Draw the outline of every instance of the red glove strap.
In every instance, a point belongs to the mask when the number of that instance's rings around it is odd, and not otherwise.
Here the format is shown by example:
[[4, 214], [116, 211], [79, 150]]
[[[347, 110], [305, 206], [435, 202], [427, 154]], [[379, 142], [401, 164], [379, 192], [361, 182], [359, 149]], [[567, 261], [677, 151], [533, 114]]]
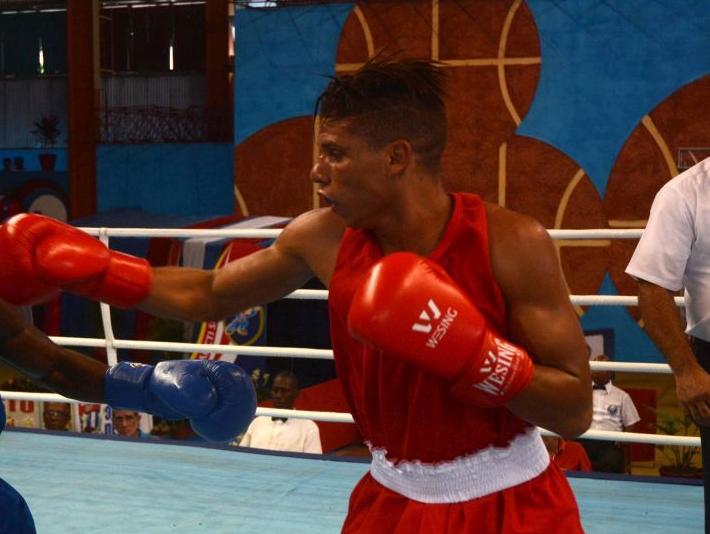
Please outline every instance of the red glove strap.
[[456, 381], [452, 387], [452, 393], [457, 397], [478, 406], [493, 408], [504, 405], [516, 396], [529, 385], [532, 380], [534, 372], [534, 363], [525, 350], [497, 336], [488, 329], [477, 358], [473, 358], [472, 363], [462, 377]]

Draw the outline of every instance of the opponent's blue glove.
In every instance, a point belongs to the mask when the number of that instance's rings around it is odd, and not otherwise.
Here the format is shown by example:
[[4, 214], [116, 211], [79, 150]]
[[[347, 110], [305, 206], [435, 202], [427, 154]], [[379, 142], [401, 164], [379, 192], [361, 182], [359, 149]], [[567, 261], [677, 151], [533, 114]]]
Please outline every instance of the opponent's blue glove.
[[34, 521], [31, 513], [25, 500], [19, 492], [0, 477], [0, 532], [18, 534], [35, 534], [36, 532]]
[[238, 366], [229, 362], [206, 360], [176, 360], [161, 362], [155, 366], [122, 362], [108, 369], [104, 384], [104, 401], [113, 407], [151, 413], [165, 419], [189, 419], [192, 427], [197, 434], [210, 441], [226, 442], [233, 439], [245, 430], [253, 418], [256, 410], [256, 397], [251, 378]]
[[[0, 532], [4, 533], [27, 534], [35, 534], [36, 531], [32, 515], [25, 500], [19, 492], [7, 482], [0, 478]], [[6, 417], [4, 405], [0, 396], [0, 434], [4, 430], [6, 422]]]

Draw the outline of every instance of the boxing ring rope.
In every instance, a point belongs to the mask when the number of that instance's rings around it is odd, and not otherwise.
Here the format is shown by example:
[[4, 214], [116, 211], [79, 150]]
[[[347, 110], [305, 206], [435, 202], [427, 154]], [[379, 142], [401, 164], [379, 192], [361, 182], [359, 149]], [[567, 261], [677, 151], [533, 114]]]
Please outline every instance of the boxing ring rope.
[[[700, 437], [664, 435], [624, 432], [589, 430], [579, 438], [613, 441], [638, 443], [673, 446], [693, 446], [700, 447]], [[294, 410], [258, 407], [256, 412], [258, 416], [283, 417], [298, 419], [309, 419], [324, 422], [347, 423], [354, 423], [352, 415], [347, 413], [335, 412]], [[6, 400], [26, 400], [48, 402], [57, 402], [78, 403], [82, 402], [52, 393], [31, 393], [8, 391], [1, 391], [0, 395]], [[540, 428], [542, 435], [556, 435], [546, 430]]]
[[[116, 364], [118, 349], [157, 350], [169, 352], [234, 353], [247, 356], [262, 356], [319, 359], [333, 359], [333, 351], [326, 349], [314, 349], [294, 347], [247, 346], [129, 340], [115, 339], [111, 321], [110, 307], [102, 302], [100, 306], [105, 338], [85, 338], [53, 336], [51, 340], [62, 346], [106, 348], [108, 365]], [[81, 229], [97, 237], [108, 247], [110, 237], [215, 238], [252, 238], [274, 239], [280, 234], [281, 229], [168, 229], [91, 227]], [[579, 438], [674, 446], [689, 446], [700, 447], [700, 437], [589, 430]], [[639, 239], [643, 229], [586, 229], [582, 230], [547, 230], [552, 239]], [[310, 419], [323, 422], [354, 423], [350, 413], [274, 409], [258, 407], [256, 415]], [[591, 361], [590, 366], [592, 370], [601, 370], [658, 374], [671, 374], [671, 368], [666, 364]], [[639, 303], [636, 296], [599, 295], [570, 295], [571, 302], [576, 305], [635, 306]], [[51, 393], [0, 391], [3, 399], [77, 403], [82, 402]], [[327, 300], [329, 291], [300, 289], [291, 293], [283, 298], [309, 300]], [[684, 306], [684, 297], [675, 297], [676, 306]], [[544, 435], [555, 435], [544, 429], [540, 429]]]

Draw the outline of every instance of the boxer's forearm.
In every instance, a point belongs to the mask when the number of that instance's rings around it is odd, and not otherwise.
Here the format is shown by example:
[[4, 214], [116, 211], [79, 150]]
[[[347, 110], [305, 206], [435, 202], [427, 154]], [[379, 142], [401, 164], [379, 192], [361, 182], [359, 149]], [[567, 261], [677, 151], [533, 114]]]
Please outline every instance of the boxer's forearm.
[[88, 402], [103, 402], [103, 387], [106, 365], [77, 352], [56, 345], [39, 330], [31, 326], [25, 326], [22, 330], [4, 339], [0, 351], [0, 359], [17, 370], [35, 383], [67, 397]]
[[144, 311], [157, 316], [184, 321], [205, 321], [213, 319], [214, 312], [211, 308], [213, 275], [212, 271], [191, 268], [171, 267], [153, 268], [153, 277], [151, 290], [147, 298], [140, 303], [139, 308]]
[[540, 365], [536, 365], [533, 379], [529, 386], [506, 405], [509, 410], [519, 417], [568, 439], [574, 438], [585, 432], [591, 424], [592, 418], [592, 389], [587, 377], [578, 377], [558, 369]]

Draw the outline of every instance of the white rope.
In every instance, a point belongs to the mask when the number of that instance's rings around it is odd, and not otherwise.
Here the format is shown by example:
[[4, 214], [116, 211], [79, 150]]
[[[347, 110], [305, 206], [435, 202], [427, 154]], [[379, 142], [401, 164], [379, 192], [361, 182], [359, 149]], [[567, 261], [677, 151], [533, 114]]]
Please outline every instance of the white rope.
[[[589, 430], [579, 438], [607, 441], [613, 441], [664, 445], [687, 446], [700, 447], [700, 437], [682, 436], [674, 436], [638, 433]], [[342, 423], [355, 423], [350, 413], [334, 412], [293, 410], [260, 407], [256, 411], [256, 416], [287, 417], [297, 419], [310, 419], [316, 421]], [[2, 398], [8, 400], [26, 400], [46, 402], [57, 402], [78, 403], [82, 402], [58, 394], [8, 391], [0, 391]], [[540, 429], [544, 435], [556, 435], [546, 430]]]
[[[572, 304], [577, 305], [602, 306], [638, 306], [638, 297], [634, 296], [602, 295], [570, 295], [570, 300]], [[300, 289], [289, 294], [284, 298], [293, 299], [306, 300], [310, 299], [315, 300], [328, 300], [328, 290], [308, 290]], [[680, 307], [684, 306], [684, 297], [675, 297], [675, 304]]]
[[[171, 352], [181, 352], [190, 353], [194, 352], [209, 353], [234, 353], [247, 356], [270, 356], [320, 359], [333, 359], [333, 351], [328, 349], [315, 349], [296, 347], [282, 347], [235, 345], [206, 344], [175, 342], [169, 342], [147, 341], [116, 339], [113, 345], [118, 349], [151, 350]], [[53, 336], [49, 338], [58, 345], [67, 346], [102, 348], [107, 346], [106, 340], [100, 338], [87, 338]]]
[[[162, 237], [181, 238], [200, 237], [239, 238], [276, 238], [281, 233], [282, 229], [180, 229], [136, 228], [107, 228], [107, 235], [113, 237]], [[577, 239], [581, 240], [594, 239], [639, 239], [644, 229], [549, 229], [548, 233], [552, 239]], [[92, 235], [99, 235], [102, 229], [95, 227], [81, 227], [82, 230]]]
[[[116, 363], [116, 349], [158, 350], [168, 352], [237, 353], [243, 355], [322, 359], [333, 359], [332, 350], [292, 347], [245, 346], [128, 340], [115, 339], [111, 324], [110, 307], [102, 303], [101, 312], [106, 338], [51, 337], [54, 342], [65, 346], [106, 348], [110, 365]], [[92, 235], [96, 235], [108, 246], [110, 237], [160, 237], [179, 238], [202, 237], [225, 238], [275, 238], [281, 233], [281, 229], [168, 229], [130, 228], [103, 228], [81, 228]], [[645, 443], [661, 445], [700, 446], [700, 439], [696, 437], [617, 432], [588, 431], [581, 438], [625, 442]], [[582, 230], [547, 230], [552, 239], [639, 239], [643, 229], [586, 229]], [[257, 408], [257, 415], [282, 417], [303, 418], [326, 422], [353, 423], [352, 415], [347, 413], [314, 411], [286, 410], [271, 408]], [[589, 362], [592, 370], [670, 374], [670, 367], [666, 364], [631, 363], [627, 362]], [[571, 295], [570, 300], [574, 305], [638, 306], [638, 298], [634, 296], [600, 295]], [[57, 394], [43, 393], [11, 392], [0, 392], [6, 400], [32, 400], [76, 403], [80, 402]], [[309, 300], [327, 300], [329, 291], [301, 289], [290, 294], [285, 298]], [[675, 301], [678, 306], [684, 306], [684, 299], [676, 296]], [[549, 431], [542, 429], [543, 434], [552, 435]]]
[[630, 372], [656, 374], [672, 374], [672, 370], [668, 364], [656, 364], [648, 363], [601, 361], [590, 361], [590, 366], [593, 371], [611, 371]]
[[[190, 343], [129, 340], [115, 339], [114, 346], [118, 349], [150, 350], [170, 352], [191, 353], [195, 352], [204, 353], [218, 353], [237, 354], [247, 356], [262, 356], [330, 360], [335, 359], [332, 350], [295, 347], [254, 346], [242, 345], [204, 344]], [[592, 370], [601, 370], [658, 374], [671, 374], [671, 368], [666, 364], [623, 362], [603, 362], [591, 361], [590, 365]], [[106, 340], [98, 338], [61, 337], [53, 336], [49, 339], [58, 344], [64, 346], [103, 348], [107, 346]]]
[[552, 239], [573, 239], [577, 240], [596, 239], [639, 239], [643, 233], [643, 229], [554, 229], [547, 229], [548, 233]]
[[[115, 237], [153, 237], [186, 238], [196, 237], [209, 238], [276, 238], [280, 233], [281, 229], [174, 229], [152, 228], [108, 228], [108, 236]], [[99, 235], [101, 228], [93, 227], [81, 227], [80, 229], [91, 235]]]

